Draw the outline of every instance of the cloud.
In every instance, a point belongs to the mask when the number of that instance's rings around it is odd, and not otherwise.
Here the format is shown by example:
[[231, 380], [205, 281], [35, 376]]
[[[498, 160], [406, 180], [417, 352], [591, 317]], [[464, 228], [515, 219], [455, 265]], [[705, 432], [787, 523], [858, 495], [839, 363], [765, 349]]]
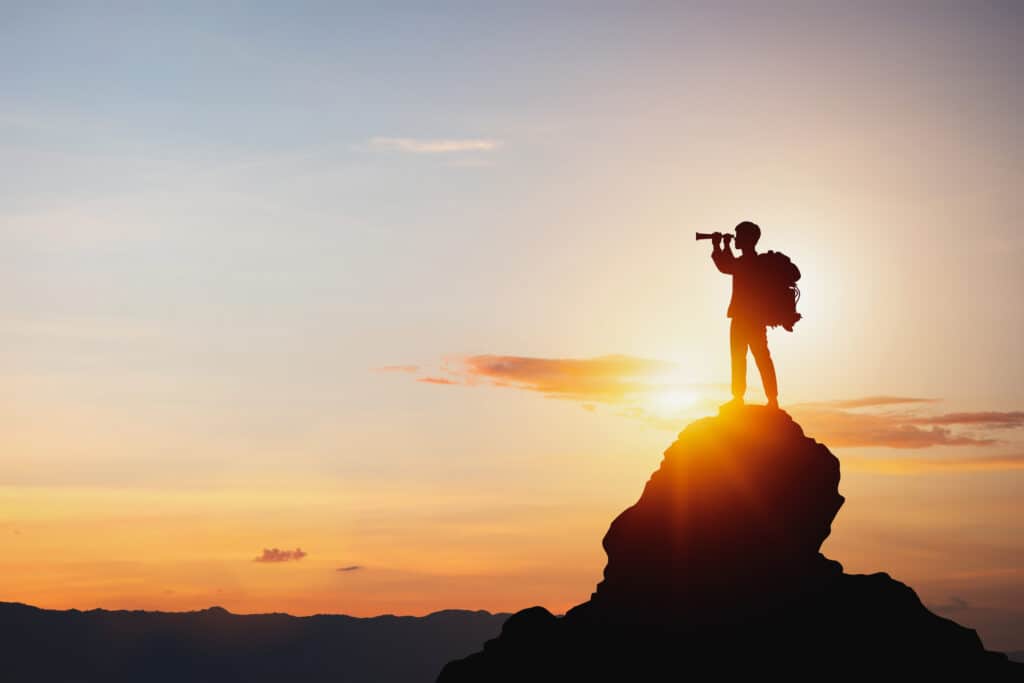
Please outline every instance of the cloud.
[[254, 558], [253, 562], [270, 563], [276, 563], [300, 560], [309, 554], [297, 547], [295, 550], [282, 550], [276, 548], [264, 548], [261, 556]]
[[[715, 408], [711, 399], [722, 391], [719, 387], [700, 386], [679, 377], [679, 367], [668, 361], [618, 354], [586, 358], [554, 358], [485, 354], [446, 358], [437, 374], [416, 378], [418, 382], [442, 385], [485, 386], [508, 388], [537, 393], [546, 397], [575, 401], [588, 411], [595, 412], [598, 405], [611, 406], [616, 414], [643, 421], [653, 428], [678, 431], [698, 408]], [[989, 430], [1024, 427], [1024, 411], [965, 412], [928, 415], [922, 409], [942, 399], [883, 394], [856, 398], [797, 404], [787, 408], [808, 434], [832, 447], [885, 447], [899, 449], [923, 449], [938, 446], [963, 446], [986, 447], [1000, 443]]]
[[842, 468], [856, 471], [898, 475], [904, 474], [944, 473], [1011, 471], [1024, 470], [1024, 454], [973, 457], [927, 458], [914, 457], [892, 458], [875, 458], [847, 455], [842, 458]]
[[502, 146], [502, 141], [494, 139], [427, 139], [400, 137], [374, 137], [369, 140], [371, 146], [378, 149], [418, 154], [441, 154], [471, 152], [491, 152]]
[[335, 570], [338, 572], [350, 572], [362, 570], [364, 566], [358, 565], [351, 565], [347, 566], [339, 567]]
[[988, 446], [999, 443], [993, 439], [958, 433], [946, 427], [915, 421], [925, 419], [913, 415], [885, 413], [868, 413], [817, 407], [813, 404], [794, 405], [790, 411], [793, 416], [802, 426], [807, 434], [833, 447], [886, 447], [902, 449], [917, 449], [935, 446]]
[[830, 406], [838, 408], [850, 409], [868, 407], [876, 407], [905, 404], [935, 403], [941, 399], [891, 396], [873, 396], [853, 399], [837, 400], [806, 405], [815, 405]]
[[619, 403], [632, 396], [685, 386], [692, 389], [695, 385], [675, 383], [670, 376], [678, 370], [676, 364], [665, 361], [625, 355], [609, 355], [590, 358], [547, 358], [501, 355], [473, 355], [450, 358], [445, 361], [440, 369], [448, 377], [434, 376], [419, 377], [416, 381], [436, 384], [474, 386], [483, 385], [524, 390], [543, 394], [547, 397], [585, 401], [592, 406], [592, 402]]
[[[861, 398], [801, 404], [792, 407], [791, 412], [803, 425], [807, 432], [835, 447], [886, 447], [910, 449], [938, 446], [989, 446], [999, 443], [998, 439], [958, 432], [951, 428], [967, 426], [982, 430], [1015, 428], [1024, 426], [1024, 411], [997, 412], [993, 411], [951, 413], [930, 415], [912, 411], [919, 404], [936, 403], [940, 399], [891, 396], [874, 396]], [[864, 412], [857, 409], [893, 406], [911, 406], [902, 412]]]
[[585, 359], [559, 358], [544, 358], [497, 355], [475, 355], [463, 359], [463, 373], [469, 381], [486, 380], [497, 386], [508, 387], [537, 392], [553, 398], [612, 401], [620, 400], [629, 394], [650, 391], [657, 388], [656, 379], [675, 370], [675, 363], [624, 355], [609, 355]]
[[699, 390], [709, 388], [680, 380], [678, 365], [668, 361], [618, 354], [586, 358], [553, 358], [485, 354], [448, 357], [441, 363], [438, 374], [415, 378], [417, 382], [441, 385], [474, 387], [481, 386], [508, 388], [537, 393], [545, 397], [579, 402], [582, 408], [589, 412], [597, 412], [599, 405], [616, 407], [622, 414], [641, 419], [653, 427], [678, 430], [685, 424], [683, 417], [696, 417], [690, 410], [700, 402]]
[[390, 365], [374, 368], [375, 372], [382, 372], [389, 373], [393, 372], [398, 373], [413, 373], [419, 370], [419, 365]]
[[934, 425], [961, 425], [965, 424], [985, 426], [991, 428], [1015, 428], [1024, 426], [1024, 411], [994, 412], [967, 412], [953, 413], [931, 416], [916, 417], [907, 421], [911, 424]]

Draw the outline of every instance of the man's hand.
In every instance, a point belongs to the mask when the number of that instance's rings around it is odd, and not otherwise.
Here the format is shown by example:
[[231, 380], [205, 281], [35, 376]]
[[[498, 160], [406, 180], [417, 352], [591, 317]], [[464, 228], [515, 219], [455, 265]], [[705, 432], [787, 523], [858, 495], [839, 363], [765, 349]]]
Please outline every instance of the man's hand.
[[[736, 258], [730, 249], [730, 245], [733, 235], [716, 232], [711, 234], [711, 238], [713, 242], [713, 248], [711, 257], [717, 268], [720, 272], [731, 275], [734, 274]], [[721, 242], [724, 238], [725, 244], [724, 248], [721, 247]]]

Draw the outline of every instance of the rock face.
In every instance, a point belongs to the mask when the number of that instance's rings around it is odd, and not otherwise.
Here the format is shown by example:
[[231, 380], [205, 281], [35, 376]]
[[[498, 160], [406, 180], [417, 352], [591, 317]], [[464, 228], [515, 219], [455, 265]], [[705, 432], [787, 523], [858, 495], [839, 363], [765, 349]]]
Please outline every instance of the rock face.
[[539, 606], [512, 615], [497, 638], [486, 643], [483, 651], [446, 665], [438, 682], [524, 680], [640, 680], [646, 676], [699, 677], [705, 670], [717, 677], [777, 674], [826, 676], [967, 675], [973, 680], [1021, 679], [1024, 668], [984, 649], [975, 632], [929, 612], [911, 589], [884, 574], [850, 575], [818, 552], [844, 499], [839, 493], [839, 462], [826, 447], [809, 438], [786, 413], [750, 405], [692, 423], [679, 436], [647, 484], [639, 501], [614, 519], [603, 541], [609, 562], [592, 598], [559, 618]]
[[800, 427], [783, 412], [750, 406], [725, 418], [708, 418], [692, 423], [666, 452], [660, 468], [650, 478], [638, 503], [616, 517], [603, 541], [609, 562], [591, 604], [592, 610], [649, 621], [683, 612], [707, 620], [729, 617], [721, 612], [726, 603], [759, 602], [842, 571], [839, 565], [824, 559], [817, 551], [829, 534], [832, 521], [845, 499], [838, 493], [839, 461], [823, 446], [804, 436]]

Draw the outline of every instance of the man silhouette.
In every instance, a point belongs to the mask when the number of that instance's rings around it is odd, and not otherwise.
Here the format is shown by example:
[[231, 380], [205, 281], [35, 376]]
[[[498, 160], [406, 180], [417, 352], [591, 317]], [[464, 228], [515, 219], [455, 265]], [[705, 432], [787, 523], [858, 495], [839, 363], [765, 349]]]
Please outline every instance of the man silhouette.
[[726, 406], [743, 405], [746, 388], [746, 377], [747, 349], [749, 348], [756, 362], [770, 407], [778, 408], [778, 391], [774, 365], [767, 346], [765, 308], [756, 247], [761, 232], [759, 226], [749, 221], [743, 221], [735, 227], [736, 246], [742, 253], [738, 258], [732, 252], [730, 243], [733, 236], [716, 233], [712, 236], [713, 250], [711, 256], [717, 268], [723, 273], [733, 275], [732, 295], [727, 314], [731, 318], [730, 339], [733, 399]]

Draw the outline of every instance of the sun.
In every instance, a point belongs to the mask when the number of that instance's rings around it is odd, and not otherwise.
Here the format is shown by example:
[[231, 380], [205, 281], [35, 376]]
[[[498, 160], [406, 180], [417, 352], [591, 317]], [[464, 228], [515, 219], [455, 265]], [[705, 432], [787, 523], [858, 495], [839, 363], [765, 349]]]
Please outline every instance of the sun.
[[666, 387], [653, 393], [650, 400], [652, 411], [664, 417], [674, 416], [697, 403], [698, 399], [697, 393], [692, 389], [673, 387]]

